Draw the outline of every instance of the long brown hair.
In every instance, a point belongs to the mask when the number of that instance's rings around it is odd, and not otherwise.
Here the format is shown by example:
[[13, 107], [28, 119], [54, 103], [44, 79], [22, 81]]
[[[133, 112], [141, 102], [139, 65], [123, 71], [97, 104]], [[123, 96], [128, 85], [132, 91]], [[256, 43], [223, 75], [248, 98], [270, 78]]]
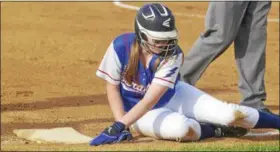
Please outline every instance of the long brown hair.
[[136, 39], [135, 40], [131, 48], [129, 60], [127, 67], [125, 70], [124, 74], [124, 78], [127, 83], [131, 85], [133, 81], [134, 82], [138, 84], [138, 65], [140, 57], [140, 48], [139, 44]]

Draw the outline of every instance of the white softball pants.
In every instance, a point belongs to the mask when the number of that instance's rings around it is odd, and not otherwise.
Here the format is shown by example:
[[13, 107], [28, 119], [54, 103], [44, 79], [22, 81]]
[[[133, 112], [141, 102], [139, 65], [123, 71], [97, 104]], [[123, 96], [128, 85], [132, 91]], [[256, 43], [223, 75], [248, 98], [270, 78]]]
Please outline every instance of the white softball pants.
[[179, 81], [175, 88], [176, 92], [172, 98], [166, 106], [161, 108], [155, 109], [148, 112], [135, 123], [130, 128], [143, 135], [153, 137], [160, 139], [172, 140], [181, 141], [194, 141], [199, 139], [201, 135], [201, 128], [199, 122], [206, 122], [214, 124], [220, 124], [229, 126], [233, 125], [236, 126], [240, 126], [246, 128], [253, 128], [256, 124], [259, 118], [259, 114], [257, 110], [252, 108], [230, 103], [223, 102], [192, 86], [186, 83]]

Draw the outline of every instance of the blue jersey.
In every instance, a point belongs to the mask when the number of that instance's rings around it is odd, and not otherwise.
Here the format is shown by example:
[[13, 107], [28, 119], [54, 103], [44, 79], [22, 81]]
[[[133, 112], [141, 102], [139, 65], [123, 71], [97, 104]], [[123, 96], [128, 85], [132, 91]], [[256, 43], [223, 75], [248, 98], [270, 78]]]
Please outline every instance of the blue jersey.
[[[167, 104], [171, 97], [174, 95], [175, 91], [174, 87], [179, 79], [179, 69], [182, 63], [183, 53], [179, 46], [177, 47], [175, 52], [173, 56], [166, 60], [161, 59], [158, 55], [154, 54], [149, 61], [147, 66], [144, 66], [140, 60], [138, 64], [138, 84], [132, 82], [132, 84], [128, 84], [124, 78], [123, 75], [129, 61], [130, 52], [136, 37], [135, 33], [127, 33], [121, 35], [114, 39], [107, 50], [99, 67], [96, 73], [96, 75], [100, 77], [113, 84], [120, 86], [120, 91], [124, 106], [126, 112], [128, 111], [134, 106], [143, 98], [151, 83], [157, 83], [169, 87], [165, 94], [162, 96], [158, 102], [153, 108], [158, 108], [163, 106]], [[157, 69], [154, 69], [155, 63], [159, 58], [160, 62]]]

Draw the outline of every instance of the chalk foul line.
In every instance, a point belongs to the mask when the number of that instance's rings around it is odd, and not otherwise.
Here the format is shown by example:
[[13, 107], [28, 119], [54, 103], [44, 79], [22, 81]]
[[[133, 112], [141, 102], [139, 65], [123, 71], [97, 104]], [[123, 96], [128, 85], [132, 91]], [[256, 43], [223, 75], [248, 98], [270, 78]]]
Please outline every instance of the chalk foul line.
[[[141, 8], [136, 6], [125, 4], [123, 3], [118, 0], [116, 0], [112, 3], [115, 3], [113, 4], [119, 7], [128, 9], [133, 10], [138, 10]], [[175, 12], [174, 15], [179, 16], [190, 17], [201, 18], [205, 18], [205, 15], [197, 14], [181, 13]], [[275, 18], [268, 18], [268, 22], [274, 22], [279, 23], [279, 19]]]

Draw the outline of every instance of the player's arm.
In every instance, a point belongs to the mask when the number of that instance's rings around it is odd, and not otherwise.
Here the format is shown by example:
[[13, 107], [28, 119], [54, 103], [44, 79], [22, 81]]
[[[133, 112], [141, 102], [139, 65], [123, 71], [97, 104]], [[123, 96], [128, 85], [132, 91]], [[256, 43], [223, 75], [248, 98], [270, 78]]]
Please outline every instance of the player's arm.
[[112, 111], [116, 121], [118, 121], [124, 114], [124, 110], [121, 97], [119, 88], [121, 76], [121, 63], [117, 54], [114, 48], [114, 46], [113, 41], [108, 48], [100, 64], [96, 73], [96, 75], [103, 79], [107, 82], [106, 86], [107, 92], [107, 97]]
[[110, 106], [114, 116], [115, 120], [118, 121], [123, 117], [125, 113], [123, 105], [123, 102], [121, 98], [119, 87], [119, 85], [115, 85], [108, 82], [107, 83], [106, 87], [107, 89], [107, 96], [109, 103]]
[[173, 88], [182, 62], [182, 54], [180, 54], [177, 58], [166, 63], [161, 63], [165, 65], [160, 65], [161, 67], [156, 73], [151, 85], [150, 86], [142, 100], [140, 101], [126, 114], [123, 117], [120, 121], [121, 122], [127, 127], [128, 127], [135, 122], [146, 113], [153, 108], [153, 107], [160, 99], [168, 89], [169, 88]]
[[147, 91], [143, 99], [136, 104], [127, 114], [123, 116], [123, 118], [119, 120], [121, 122], [127, 126], [127, 127], [134, 123], [135, 122], [146, 113], [150, 110], [151, 110], [153, 106], [157, 103], [163, 94], [167, 91], [168, 87], [156, 83], [152, 83], [148, 90]]

